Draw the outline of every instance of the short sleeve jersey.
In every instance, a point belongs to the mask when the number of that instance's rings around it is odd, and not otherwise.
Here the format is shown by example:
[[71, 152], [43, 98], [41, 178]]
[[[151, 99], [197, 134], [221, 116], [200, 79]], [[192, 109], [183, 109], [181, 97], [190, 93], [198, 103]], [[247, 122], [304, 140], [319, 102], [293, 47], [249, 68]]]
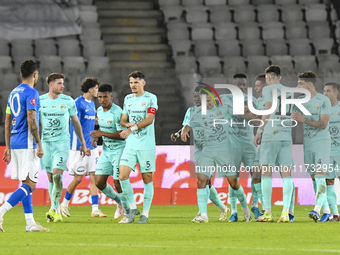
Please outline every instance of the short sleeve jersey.
[[[193, 131], [193, 135], [195, 150], [201, 150], [204, 139], [204, 129], [202, 126], [198, 125], [197, 125]], [[196, 113], [195, 112], [197, 108], [196, 106], [194, 107], [189, 107], [185, 115], [182, 125], [185, 126], [187, 125], [190, 126], [191, 116], [195, 116]]]
[[[286, 111], [286, 115], [281, 114], [281, 89], [287, 87], [280, 84], [274, 84], [270, 85], [264, 87], [262, 91], [263, 98], [263, 102], [264, 106], [267, 102], [273, 103], [273, 89], [276, 88], [277, 90], [277, 106], [274, 112], [270, 116], [270, 120], [265, 126], [262, 137], [262, 141], [292, 141], [291, 134], [291, 127], [284, 127], [287, 126], [291, 126], [292, 124], [291, 118], [293, 106], [291, 104], [287, 106]], [[292, 98], [292, 94], [287, 92], [286, 97], [287, 99]]]
[[[136, 98], [134, 94], [130, 94], [126, 96], [124, 100], [123, 113], [128, 114], [128, 121], [137, 124], [143, 120], [147, 117], [147, 112], [150, 107], [158, 110], [157, 97], [153, 94], [146, 91], [143, 95]], [[126, 147], [135, 150], [153, 150], [156, 148], [155, 137], [154, 125], [155, 119], [152, 123], [146, 127], [132, 132], [129, 136], [126, 141]]]
[[[302, 104], [312, 115], [306, 115], [302, 113], [304, 118], [315, 121], [320, 121], [321, 114], [325, 114], [330, 115], [332, 111], [331, 103], [329, 98], [319, 93], [307, 102]], [[326, 141], [331, 139], [330, 134], [328, 128], [324, 129], [313, 127], [307, 124], [303, 123], [303, 143], [305, 148], [313, 148], [312, 144], [316, 141], [322, 141], [322, 140]]]
[[43, 94], [45, 95], [40, 96], [41, 108], [40, 113], [40, 117], [42, 129], [42, 142], [51, 142], [63, 140], [64, 141], [70, 139], [69, 128], [69, 122], [70, 116], [73, 116], [77, 114], [77, 110], [76, 108], [75, 101], [69, 96], [62, 94], [56, 99], [50, 99], [47, 94]]
[[265, 105], [263, 101], [263, 97], [259, 97], [258, 99], [257, 97], [256, 104], [256, 109], [259, 110], [265, 110]]
[[[82, 95], [75, 100], [75, 102], [78, 114], [78, 118], [80, 122], [82, 129], [83, 135], [86, 143], [86, 147], [92, 149], [90, 150], [94, 149], [94, 148], [91, 143], [91, 139], [90, 132], [94, 130], [95, 123], [95, 119], [96, 113], [94, 101], [85, 99]], [[70, 138], [71, 136], [70, 149], [73, 150], [80, 150], [81, 142], [74, 129], [72, 121], [71, 120], [70, 127]]]
[[27, 84], [19, 84], [10, 94], [7, 103], [6, 113], [11, 114], [11, 136], [10, 143], [11, 149], [21, 149], [36, 148], [36, 144], [31, 133], [30, 133], [27, 122], [27, 110], [35, 110], [37, 123], [39, 123], [39, 117], [40, 103], [38, 91]]
[[330, 117], [328, 128], [331, 138], [331, 156], [339, 156], [340, 154], [340, 102], [338, 102], [338, 104], [332, 107], [332, 111]]
[[[122, 114], [122, 109], [118, 106], [113, 103], [111, 107], [108, 111], [105, 112], [103, 108], [99, 107], [97, 111], [98, 123], [101, 131], [109, 133], [115, 133], [119, 131], [126, 129], [120, 125], [121, 118]], [[103, 137], [103, 152], [115, 153], [116, 154], [121, 154], [124, 148], [126, 143], [125, 140], [120, 140], [112, 139], [105, 137]]]

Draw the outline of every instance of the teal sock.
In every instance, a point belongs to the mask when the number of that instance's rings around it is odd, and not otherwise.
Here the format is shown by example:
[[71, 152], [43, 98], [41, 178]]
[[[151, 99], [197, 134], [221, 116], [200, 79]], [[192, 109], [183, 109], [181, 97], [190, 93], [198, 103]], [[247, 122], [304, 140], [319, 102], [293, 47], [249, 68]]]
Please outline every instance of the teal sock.
[[53, 189], [53, 184], [54, 186], [53, 182], [49, 182], [49, 190], [48, 188], [51, 202], [52, 205], [52, 201]]
[[251, 182], [251, 187], [253, 199], [252, 206], [254, 206], [258, 207], [258, 200], [259, 198], [256, 190], [255, 185], [253, 181], [253, 178]]
[[[325, 176], [324, 176], [320, 174], [316, 174], [318, 175], [315, 175], [315, 181], [317, 186], [316, 201], [315, 205], [318, 206], [322, 206], [322, 208], [327, 208], [323, 206], [325, 205], [324, 203], [326, 199], [327, 202], [326, 195], [326, 183]], [[327, 205], [328, 207], [328, 202]]]
[[337, 199], [336, 194], [334, 189], [334, 185], [327, 185], [327, 198], [329, 206], [333, 214], [339, 214], [337, 206]]
[[295, 200], [295, 185], [293, 181], [293, 190], [291, 198], [291, 200], [289, 208], [289, 212], [294, 212]]
[[287, 177], [283, 178], [283, 208], [285, 208], [289, 209], [291, 202], [292, 195], [293, 189], [293, 182], [291, 177]]
[[207, 186], [210, 192], [209, 197], [209, 198], [214, 204], [215, 205], [220, 209], [221, 209], [225, 206], [224, 205], [220, 198], [219, 197], [217, 192], [215, 188], [211, 185], [210, 189], [208, 184]]
[[231, 208], [232, 212], [235, 211], [237, 211], [237, 196], [236, 198], [235, 192], [229, 184], [229, 195]]
[[271, 206], [272, 188], [272, 184], [271, 177], [269, 177], [263, 176], [261, 182], [261, 187], [263, 199], [265, 209], [267, 210], [271, 210]]
[[63, 177], [61, 174], [57, 173], [58, 174], [53, 174], [53, 188], [51, 202], [52, 206], [57, 209], [58, 207], [59, 209], [59, 204], [61, 195], [63, 190], [63, 186], [62, 181]]
[[257, 193], [258, 197], [259, 198], [263, 208], [264, 208], [263, 198], [262, 196], [261, 183], [257, 183], [255, 184], [254, 185], [255, 189]]
[[125, 197], [123, 193], [118, 193], [121, 200], [121, 202], [123, 206], [125, 213], [125, 214], [129, 214], [130, 208], [126, 198]]
[[316, 195], [317, 191], [317, 185], [316, 181], [312, 181], [313, 183], [313, 187], [315, 195]]
[[114, 200], [117, 204], [121, 204], [121, 200], [119, 196], [109, 184], [107, 184], [105, 188], [102, 190], [101, 191], [108, 197]]
[[[121, 184], [122, 190], [125, 197], [126, 198], [129, 205], [135, 204], [134, 193], [133, 194], [133, 189], [129, 180], [129, 179], [121, 181], [120, 180]], [[132, 208], [130, 209], [134, 209], [136, 208]]]
[[247, 206], [247, 202], [243, 187], [242, 188], [241, 184], [238, 190], [234, 190], [234, 192], [238, 200], [240, 201], [242, 208], [246, 208]]
[[203, 189], [197, 189], [197, 197], [199, 209], [199, 213], [207, 213], [207, 208], [208, 198], [207, 189], [205, 188]]
[[144, 193], [143, 210], [150, 210], [154, 193], [154, 191], [153, 182], [151, 182], [147, 184], [144, 183]]

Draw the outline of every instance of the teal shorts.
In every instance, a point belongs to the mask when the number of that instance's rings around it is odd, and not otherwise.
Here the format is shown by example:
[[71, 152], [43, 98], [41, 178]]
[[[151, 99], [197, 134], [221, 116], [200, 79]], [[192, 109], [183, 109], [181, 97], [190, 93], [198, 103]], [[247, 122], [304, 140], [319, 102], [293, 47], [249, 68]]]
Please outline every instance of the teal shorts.
[[246, 148], [231, 148], [230, 151], [232, 157], [230, 157], [230, 165], [235, 167], [238, 171], [239, 173], [241, 166], [241, 162], [243, 162], [245, 169], [247, 172], [251, 172], [252, 168], [253, 167], [256, 155], [256, 149], [255, 145], [253, 145]]
[[99, 158], [98, 162], [96, 166], [95, 175], [112, 175], [114, 180], [119, 180], [119, 164], [121, 156], [121, 153], [114, 153], [102, 152]]
[[122, 154], [120, 161], [120, 165], [128, 166], [130, 168], [134, 171], [137, 163], [138, 161], [140, 168], [140, 172], [142, 173], [155, 172], [155, 168], [156, 152], [155, 150], [134, 150], [129, 148], [125, 148]]
[[68, 140], [62, 140], [64, 141], [46, 142], [42, 142], [42, 146], [44, 153], [43, 157], [40, 159], [41, 163], [41, 169], [44, 170], [48, 173], [53, 173], [53, 169], [60, 169], [64, 171], [68, 171], [67, 164], [66, 166], [69, 155], [69, 149], [70, 141]]
[[334, 179], [338, 177], [339, 177], [340, 169], [339, 171], [340, 165], [340, 156], [330, 156], [329, 165], [328, 171], [327, 171], [326, 175], [326, 179]]
[[293, 159], [292, 156], [292, 142], [290, 141], [265, 141], [261, 143], [260, 159], [259, 162], [262, 165], [267, 165], [279, 167], [284, 166], [292, 166]]
[[327, 172], [332, 170], [329, 166], [331, 148], [327, 146], [325, 146], [325, 142], [323, 141], [319, 141], [312, 145], [316, 149], [310, 148], [310, 147], [306, 149], [304, 147], [304, 162], [306, 170], [310, 175], [312, 175], [318, 170], [322, 170], [327, 173]]
[[255, 157], [253, 166], [260, 166], [260, 160], [261, 146], [257, 149], [256, 156]]

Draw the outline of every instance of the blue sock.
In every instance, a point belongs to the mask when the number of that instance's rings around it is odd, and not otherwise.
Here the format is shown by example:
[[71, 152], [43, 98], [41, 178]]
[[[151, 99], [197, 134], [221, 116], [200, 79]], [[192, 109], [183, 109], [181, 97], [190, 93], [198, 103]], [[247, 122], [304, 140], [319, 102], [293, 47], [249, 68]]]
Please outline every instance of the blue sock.
[[65, 198], [66, 200], [70, 201], [73, 195], [73, 193], [69, 193], [66, 189]]
[[294, 185], [291, 177], [287, 177], [283, 178], [283, 208], [285, 208], [289, 209], [291, 202], [293, 190], [293, 185]]
[[272, 182], [271, 177], [269, 177], [263, 176], [261, 182], [261, 187], [263, 199], [264, 205], [265, 210], [271, 210], [271, 206], [272, 188]]
[[252, 206], [254, 206], [258, 207], [258, 198], [259, 200], [258, 194], [256, 190], [255, 185], [253, 181], [253, 178], [251, 182], [251, 187], [253, 199]]
[[33, 191], [30, 186], [26, 184], [22, 184], [22, 186], [13, 192], [13, 193], [7, 201], [13, 208], [15, 206], [21, 201]]
[[[133, 189], [129, 180], [129, 179], [120, 181], [121, 183], [122, 190], [125, 197], [130, 207], [130, 209], [134, 209], [138, 208], [136, 206], [136, 202], [135, 202]], [[136, 208], [134, 208], [135, 206]]]
[[241, 184], [238, 190], [234, 190], [234, 192], [238, 200], [240, 201], [242, 208], [246, 208], [247, 206], [247, 202], [243, 187], [242, 188]]
[[143, 210], [150, 210], [151, 205], [152, 203], [154, 192], [153, 182], [151, 182], [147, 184], [144, 183], [144, 194], [143, 192], [144, 199], [143, 206]]
[[117, 204], [121, 204], [121, 200], [119, 196], [109, 184], [107, 184], [105, 188], [102, 190], [101, 191], [108, 197], [114, 200]]
[[215, 205], [220, 209], [221, 209], [225, 206], [224, 205], [219, 196], [218, 195], [218, 194], [215, 188], [211, 185], [210, 189], [208, 184], [207, 186], [210, 192], [209, 194], [209, 198], [214, 204]]
[[[91, 195], [92, 205], [98, 205], [99, 203], [99, 195]], [[65, 197], [66, 199], [66, 196]]]
[[237, 211], [237, 198], [235, 194], [235, 192], [229, 184], [229, 195], [231, 208], [232, 212]]
[[58, 209], [59, 207], [60, 198], [62, 193], [63, 187], [62, 181], [63, 177], [61, 174], [57, 173], [55, 174], [53, 174], [53, 190], [52, 194], [51, 203], [54, 208]]
[[197, 188], [197, 195], [199, 210], [200, 213], [207, 213], [207, 209], [208, 197], [207, 190], [206, 188], [202, 189]]
[[22, 201], [23, 209], [24, 209], [24, 213], [27, 214], [33, 213], [32, 198], [32, 193], [29, 194], [29, 195], [25, 197]]
[[[320, 174], [316, 174], [315, 176], [315, 180], [317, 187], [316, 197], [316, 201], [315, 205], [318, 206], [322, 206], [324, 209], [324, 200], [327, 200], [326, 187], [326, 181], [325, 176], [324, 176]], [[328, 202], [327, 205], [328, 207]]]

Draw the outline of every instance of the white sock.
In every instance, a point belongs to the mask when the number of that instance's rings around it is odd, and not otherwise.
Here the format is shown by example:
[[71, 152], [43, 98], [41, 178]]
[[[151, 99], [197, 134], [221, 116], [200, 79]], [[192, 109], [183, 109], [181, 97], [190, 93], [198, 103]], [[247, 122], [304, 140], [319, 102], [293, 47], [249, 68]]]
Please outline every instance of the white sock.
[[237, 215], [237, 211], [233, 210], [232, 210], [231, 214], [236, 213]]
[[205, 218], [208, 218], [207, 213], [201, 213], [201, 216]]
[[56, 208], [55, 210], [57, 214], [61, 214], [60, 211], [60, 207]]
[[250, 207], [254, 207], [258, 208], [258, 205], [253, 205]]
[[289, 214], [295, 215], [294, 214], [294, 209], [289, 209]]
[[242, 211], [245, 213], [250, 213], [250, 212], [248, 207], [244, 207], [246, 208], [242, 208]]
[[4, 214], [12, 208], [12, 206], [7, 202], [5, 202], [0, 208], [0, 219], [3, 218]]
[[93, 212], [99, 209], [99, 207], [97, 203], [96, 205], [92, 205], [92, 212]]
[[313, 210], [315, 211], [320, 215], [321, 206], [318, 206], [316, 204]]
[[130, 210], [138, 209], [137, 208], [136, 203], [131, 203], [133, 204], [129, 204], [130, 208]]
[[32, 225], [36, 224], [33, 216], [33, 213], [27, 213], [26, 215], [25, 213], [26, 225], [28, 226], [32, 226]]
[[148, 219], [149, 211], [150, 210], [143, 210], [142, 215], [146, 216]]
[[284, 213], [289, 212], [289, 208], [283, 208], [282, 213]]
[[271, 213], [271, 209], [265, 209], [265, 213]]
[[224, 204], [221, 209], [220, 210], [220, 211], [224, 211], [226, 207]]
[[70, 201], [71, 200], [67, 200], [66, 198], [64, 198], [61, 205], [64, 206], [68, 206], [68, 205]]
[[330, 214], [331, 212], [329, 206], [323, 209], [323, 213]]

